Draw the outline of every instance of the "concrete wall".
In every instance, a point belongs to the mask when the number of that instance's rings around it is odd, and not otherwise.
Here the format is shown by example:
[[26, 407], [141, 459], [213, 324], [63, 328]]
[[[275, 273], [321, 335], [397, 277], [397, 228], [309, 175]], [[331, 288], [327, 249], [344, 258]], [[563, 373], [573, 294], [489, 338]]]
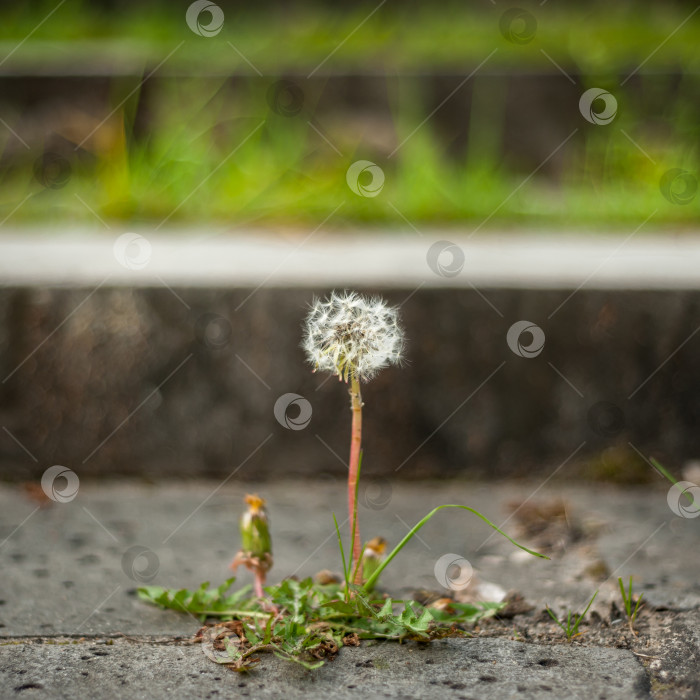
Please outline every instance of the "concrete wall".
[[[283, 474], [344, 474], [350, 416], [346, 386], [312, 373], [298, 347], [306, 304], [324, 289], [261, 289], [249, 297], [252, 289], [132, 288], [103, 286], [96, 290], [52, 287], [5, 287], [0, 297], [0, 479], [19, 480], [39, 477], [48, 466], [61, 463], [85, 478], [104, 475], [273, 477]], [[365, 475], [386, 478], [451, 475], [490, 476], [549, 474], [566, 461], [557, 474], [635, 480], [659, 479], [634, 449], [667, 460], [669, 468], [700, 455], [700, 332], [700, 292], [580, 290], [550, 317], [572, 291], [488, 289], [488, 302], [472, 289], [419, 289], [401, 306], [409, 342], [406, 367], [388, 369], [365, 387]], [[507, 330], [519, 320], [533, 321], [545, 332], [544, 349], [535, 358], [519, 357], [506, 345]], [[279, 396], [295, 392], [310, 402], [313, 418], [303, 430], [286, 429], [276, 420], [273, 410]], [[412, 290], [393, 290], [384, 294], [392, 303], [402, 303]]]

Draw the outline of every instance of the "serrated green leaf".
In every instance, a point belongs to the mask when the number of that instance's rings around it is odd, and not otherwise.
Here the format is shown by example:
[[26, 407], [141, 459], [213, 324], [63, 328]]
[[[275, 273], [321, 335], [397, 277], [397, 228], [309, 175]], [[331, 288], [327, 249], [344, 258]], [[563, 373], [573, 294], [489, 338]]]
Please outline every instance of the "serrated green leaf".
[[[265, 588], [270, 602], [279, 613], [274, 613], [261, 609], [260, 601], [250, 595], [250, 587], [246, 586], [232, 593], [228, 593], [235, 580], [231, 579], [212, 589], [206, 581], [193, 591], [168, 589], [156, 586], [147, 586], [139, 588], [139, 597], [147, 602], [202, 617], [213, 616], [223, 619], [235, 618], [244, 621], [244, 634], [251, 646], [243, 651], [230, 640], [225, 642], [234, 670], [247, 670], [255, 662], [251, 655], [261, 652], [275, 652], [283, 658], [300, 663], [305, 668], [317, 668], [324, 663], [311, 657], [312, 652], [324, 642], [332, 639], [341, 648], [345, 634], [355, 631], [361, 639], [418, 639], [426, 641], [461, 634], [452, 623], [492, 614], [493, 610], [482, 604], [475, 606], [454, 603], [452, 614], [424, 608], [411, 601], [396, 601], [390, 598], [378, 599], [365, 592], [361, 586], [350, 584], [347, 600], [343, 600], [344, 588], [339, 584], [317, 585], [309, 578], [302, 581], [286, 580], [277, 585]], [[393, 614], [398, 605], [402, 605], [400, 614]]]
[[429, 609], [425, 609], [421, 615], [416, 622], [416, 624], [419, 628], [427, 630], [429, 626], [434, 620], [434, 619]]
[[385, 618], [393, 616], [392, 600], [391, 598], [387, 598], [384, 604], [381, 609], [377, 614], [377, 617], [381, 618]]
[[324, 607], [328, 608], [332, 610], [349, 616], [357, 613], [357, 608], [351, 604], [343, 601], [331, 601], [324, 604]]

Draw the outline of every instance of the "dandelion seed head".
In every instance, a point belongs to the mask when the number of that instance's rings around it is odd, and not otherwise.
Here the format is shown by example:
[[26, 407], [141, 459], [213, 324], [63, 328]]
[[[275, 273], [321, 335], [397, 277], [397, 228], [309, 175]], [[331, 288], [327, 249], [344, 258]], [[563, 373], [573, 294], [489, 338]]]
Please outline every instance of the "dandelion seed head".
[[384, 367], [401, 362], [405, 342], [404, 333], [398, 318], [398, 308], [388, 306], [381, 298], [366, 298], [354, 292], [334, 292], [325, 300], [315, 299], [307, 316], [302, 344], [308, 360], [317, 370], [328, 371], [347, 381], [353, 375], [364, 381], [371, 379]]

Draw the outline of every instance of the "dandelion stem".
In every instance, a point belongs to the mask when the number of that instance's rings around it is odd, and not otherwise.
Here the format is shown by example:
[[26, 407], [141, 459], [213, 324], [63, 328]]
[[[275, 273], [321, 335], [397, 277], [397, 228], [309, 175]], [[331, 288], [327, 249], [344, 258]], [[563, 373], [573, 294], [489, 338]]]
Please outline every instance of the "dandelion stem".
[[254, 589], [255, 595], [259, 598], [264, 598], [265, 594], [263, 588], [265, 581], [265, 573], [259, 569], [255, 569], [254, 574]]
[[352, 418], [351, 441], [348, 481], [348, 491], [349, 519], [353, 541], [352, 546], [351, 571], [355, 571], [354, 583], [362, 584], [361, 551], [361, 541], [357, 516], [357, 506], [356, 501], [357, 485], [361, 447], [362, 425], [362, 400], [359, 381], [353, 372], [351, 378], [351, 386], [350, 390]]

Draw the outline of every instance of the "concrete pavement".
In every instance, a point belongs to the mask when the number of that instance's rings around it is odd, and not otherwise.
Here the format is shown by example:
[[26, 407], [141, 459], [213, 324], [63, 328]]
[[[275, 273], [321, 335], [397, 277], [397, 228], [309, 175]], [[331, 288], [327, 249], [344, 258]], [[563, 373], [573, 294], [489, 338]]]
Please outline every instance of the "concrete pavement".
[[[187, 483], [83, 482], [72, 501], [40, 506], [35, 485], [0, 486], [0, 696], [67, 697], [86, 694], [92, 697], [225, 697], [237, 693], [258, 697], [425, 697], [439, 691], [455, 698], [554, 697], [607, 698], [690, 698], [700, 680], [696, 663], [700, 647], [700, 563], [696, 557], [699, 519], [677, 517], [669, 508], [664, 485], [623, 489], [604, 485], [588, 486], [559, 483], [470, 484], [464, 481], [366, 485], [360, 495], [363, 537], [382, 534], [393, 544], [432, 506], [447, 502], [471, 504], [529, 546], [550, 548], [551, 561], [537, 560], [522, 553], [463, 511], [440, 513], [398, 557], [381, 582], [396, 597], [416, 588], [441, 590], [432, 569], [442, 553], [456, 552], [470, 561], [478, 577], [506, 590], [517, 589], [534, 610], [505, 623], [522, 630], [541, 619], [543, 608], [581, 610], [596, 588], [600, 591], [592, 611], [606, 618], [614, 601], [620, 606], [615, 577], [635, 575], [635, 589], [648, 599], [649, 612], [640, 635], [649, 648], [616, 648], [615, 637], [599, 643], [593, 617], [580, 642], [566, 645], [552, 624], [545, 637], [524, 642], [512, 634], [491, 637], [487, 624], [475, 639], [445, 641], [432, 645], [364, 644], [358, 649], [346, 648], [320, 671], [310, 673], [265, 655], [259, 669], [245, 678], [212, 663], [191, 640], [200, 622], [192, 618], [146, 605], [133, 594], [140, 583], [193, 588], [205, 579], [217, 584], [229, 575], [227, 566], [238, 545], [237, 520], [243, 493], [257, 489], [269, 500], [276, 562], [270, 578], [311, 575], [322, 568], [340, 569], [331, 513], [344, 514], [343, 482], [323, 478], [317, 482], [282, 481], [262, 484], [195, 480]], [[551, 529], [562, 519], [550, 514], [550, 528], [538, 534], [527, 505], [545, 507], [564, 502], [567, 527]], [[525, 502], [518, 513], [512, 516], [513, 504]], [[654, 644], [668, 645], [661, 654]]]

